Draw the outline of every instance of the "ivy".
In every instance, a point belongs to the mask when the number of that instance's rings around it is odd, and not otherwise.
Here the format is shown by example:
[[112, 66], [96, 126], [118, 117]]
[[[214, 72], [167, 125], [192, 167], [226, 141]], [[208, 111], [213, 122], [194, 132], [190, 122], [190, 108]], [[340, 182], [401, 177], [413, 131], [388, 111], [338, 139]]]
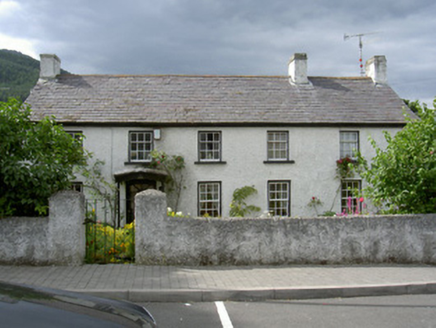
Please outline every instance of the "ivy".
[[177, 212], [179, 204], [181, 193], [184, 188], [184, 177], [183, 170], [185, 167], [185, 161], [183, 156], [177, 155], [169, 155], [163, 151], [153, 150], [151, 154], [152, 161], [150, 165], [153, 168], [161, 169], [167, 173], [167, 178], [165, 182], [166, 186], [166, 190], [167, 194], [171, 195], [170, 199], [171, 205], [175, 210], [173, 211]]
[[337, 169], [336, 167], [337, 174], [337, 178], [341, 179], [340, 180], [352, 177], [354, 176], [355, 163], [352, 159], [348, 157], [344, 157], [336, 161]]

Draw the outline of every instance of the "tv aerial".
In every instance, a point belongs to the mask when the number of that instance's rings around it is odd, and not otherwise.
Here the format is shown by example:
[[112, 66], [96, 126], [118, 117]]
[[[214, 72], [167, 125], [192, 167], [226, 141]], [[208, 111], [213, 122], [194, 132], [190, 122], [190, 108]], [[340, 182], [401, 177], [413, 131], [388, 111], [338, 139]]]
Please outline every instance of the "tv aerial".
[[344, 34], [344, 41], [346, 41], [351, 38], [355, 37], [359, 38], [359, 52], [360, 56], [359, 60], [360, 66], [360, 72], [361, 76], [365, 76], [365, 71], [363, 65], [363, 61], [362, 57], [363, 53], [363, 37], [367, 35], [370, 35], [380, 33], [378, 32], [368, 32], [370, 33], [352, 34]]

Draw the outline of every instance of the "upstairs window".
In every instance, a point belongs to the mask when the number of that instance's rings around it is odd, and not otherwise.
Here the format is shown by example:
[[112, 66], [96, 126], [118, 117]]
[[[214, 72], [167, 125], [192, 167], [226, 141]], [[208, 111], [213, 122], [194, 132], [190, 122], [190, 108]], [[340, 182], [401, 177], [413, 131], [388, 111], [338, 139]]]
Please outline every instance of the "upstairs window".
[[204, 132], [199, 132], [198, 136], [198, 140], [199, 162], [221, 162], [221, 132], [217, 131], [202, 131]]
[[348, 157], [354, 160], [357, 156], [357, 152], [359, 151], [359, 132], [357, 131], [341, 131], [340, 134], [340, 158], [343, 158]]
[[129, 132], [129, 160], [132, 162], [146, 162], [151, 160], [151, 156], [150, 154], [153, 149], [153, 131], [141, 131], [139, 132]]
[[199, 216], [204, 216], [217, 217], [221, 216], [221, 182], [200, 182], [198, 185], [198, 210]]
[[289, 142], [288, 144], [289, 137], [287, 131], [268, 131], [267, 134], [267, 161], [287, 161], [289, 158]]
[[290, 215], [290, 181], [268, 181], [268, 209], [269, 213], [274, 216], [289, 217]]

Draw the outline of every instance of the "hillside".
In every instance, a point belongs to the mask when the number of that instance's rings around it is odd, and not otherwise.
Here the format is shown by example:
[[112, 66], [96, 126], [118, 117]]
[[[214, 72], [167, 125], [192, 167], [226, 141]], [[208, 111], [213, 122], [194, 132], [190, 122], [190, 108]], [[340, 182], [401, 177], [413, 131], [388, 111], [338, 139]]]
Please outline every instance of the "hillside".
[[38, 79], [39, 73], [39, 61], [31, 57], [16, 51], [2, 49], [0, 52], [0, 101], [6, 101], [10, 97], [14, 97], [24, 101], [29, 94], [30, 90], [34, 86]]
[[[16, 51], [11, 50], [1, 49], [0, 52], [0, 101], [7, 101], [9, 97], [17, 98], [23, 101], [27, 98], [31, 90], [36, 83], [39, 77], [40, 61]], [[62, 74], [66, 72], [62, 70]]]

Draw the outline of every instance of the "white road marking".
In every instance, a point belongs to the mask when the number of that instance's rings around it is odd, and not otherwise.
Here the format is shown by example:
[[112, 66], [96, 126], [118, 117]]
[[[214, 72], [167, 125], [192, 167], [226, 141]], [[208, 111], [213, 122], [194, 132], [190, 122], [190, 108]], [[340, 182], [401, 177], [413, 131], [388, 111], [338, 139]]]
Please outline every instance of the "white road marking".
[[223, 302], [215, 302], [220, 319], [222, 324], [223, 328], [233, 328], [233, 326], [227, 311]]

